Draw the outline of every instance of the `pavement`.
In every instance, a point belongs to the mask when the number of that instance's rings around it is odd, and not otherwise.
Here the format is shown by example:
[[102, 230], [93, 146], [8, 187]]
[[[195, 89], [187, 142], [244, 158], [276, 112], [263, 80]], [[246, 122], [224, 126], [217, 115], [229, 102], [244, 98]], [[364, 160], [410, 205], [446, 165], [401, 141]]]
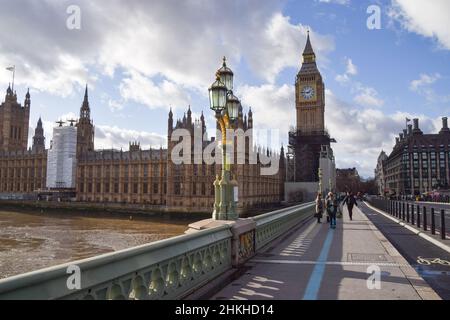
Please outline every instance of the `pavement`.
[[[214, 300], [389, 300], [436, 300], [441, 299], [429, 285], [389, 242], [364, 213], [355, 207], [353, 221], [351, 221], [345, 208], [342, 220], [337, 218], [337, 228], [332, 231], [326, 221], [319, 225], [315, 219], [294, 228], [291, 232], [271, 243], [243, 266], [243, 272], [210, 298]], [[380, 281], [375, 281], [378, 275]]]
[[[380, 213], [380, 210], [371, 208], [365, 204], [360, 204], [360, 207], [367, 216], [408, 262], [431, 287], [439, 294], [442, 299], [450, 300], [450, 252], [432, 243], [426, 239], [417, 235], [414, 231], [398, 224], [391, 219]], [[428, 236], [450, 247], [450, 240], [441, 240], [440, 237], [432, 236], [428, 231]]]

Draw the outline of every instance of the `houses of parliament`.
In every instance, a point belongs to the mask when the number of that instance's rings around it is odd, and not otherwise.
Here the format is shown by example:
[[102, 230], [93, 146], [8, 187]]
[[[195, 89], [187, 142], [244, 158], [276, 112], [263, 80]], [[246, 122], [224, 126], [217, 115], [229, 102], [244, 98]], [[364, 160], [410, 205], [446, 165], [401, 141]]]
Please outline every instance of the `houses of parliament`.
[[[190, 106], [182, 119], [175, 120], [172, 109], [169, 113], [167, 127], [168, 143], [166, 148], [142, 150], [138, 141], [130, 143], [128, 151], [116, 150], [96, 150], [94, 143], [95, 128], [91, 118], [88, 91], [87, 86], [76, 126], [77, 130], [76, 155], [76, 201], [89, 203], [142, 205], [149, 209], [179, 212], [211, 212], [214, 204], [214, 188], [213, 183], [220, 171], [221, 164], [174, 164], [171, 160], [172, 148], [176, 145], [170, 138], [174, 129], [185, 129], [193, 136], [195, 130], [207, 131], [203, 114], [200, 119], [193, 119]], [[4, 101], [0, 106], [0, 197], [7, 198], [13, 196], [23, 199], [36, 199], [37, 194], [46, 189], [47, 161], [48, 151], [45, 147], [45, 138], [41, 118], [37, 124], [32, 141], [32, 146], [28, 148], [28, 134], [31, 99], [30, 93], [27, 92], [23, 106], [18, 100], [16, 93], [8, 87]], [[261, 163], [250, 164], [247, 151], [245, 164], [233, 164], [233, 173], [238, 183], [238, 209], [241, 213], [254, 208], [278, 204], [284, 199], [284, 186], [286, 171], [284, 149], [277, 157], [280, 169], [275, 175], [260, 175]], [[245, 130], [253, 128], [253, 115], [251, 109], [245, 116], [241, 106], [238, 118], [232, 128]], [[216, 140], [212, 138], [203, 142], [203, 148]]]

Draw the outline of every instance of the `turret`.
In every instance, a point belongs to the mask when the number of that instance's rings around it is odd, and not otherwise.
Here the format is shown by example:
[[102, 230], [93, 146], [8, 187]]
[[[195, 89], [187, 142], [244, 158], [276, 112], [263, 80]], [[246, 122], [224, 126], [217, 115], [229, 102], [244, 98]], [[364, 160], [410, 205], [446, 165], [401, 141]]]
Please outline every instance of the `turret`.
[[169, 140], [171, 136], [173, 131], [173, 114], [172, 109], [171, 107], [168, 115], [168, 134]]
[[90, 117], [90, 108], [88, 96], [88, 86], [86, 85], [84, 97], [82, 105], [80, 109], [80, 118], [77, 124], [77, 156], [81, 156], [82, 154], [90, 151], [94, 151], [94, 127]]
[[252, 129], [253, 127], [253, 115], [251, 107], [250, 108], [248, 114], [248, 129]]
[[24, 107], [29, 109], [31, 106], [31, 98], [30, 93], [28, 88], [28, 90], [25, 98]]
[[41, 152], [45, 150], [45, 140], [43, 127], [41, 117], [40, 117], [37, 123], [37, 125], [35, 129], [35, 133], [33, 137], [33, 141], [32, 150], [36, 152]]

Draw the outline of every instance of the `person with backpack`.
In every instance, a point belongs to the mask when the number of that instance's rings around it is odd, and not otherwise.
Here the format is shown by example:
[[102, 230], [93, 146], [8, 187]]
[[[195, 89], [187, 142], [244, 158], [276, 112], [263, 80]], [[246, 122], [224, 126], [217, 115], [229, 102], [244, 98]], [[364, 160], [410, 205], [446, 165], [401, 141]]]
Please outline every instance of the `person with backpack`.
[[316, 212], [315, 217], [317, 218], [317, 222], [320, 224], [322, 222], [320, 221], [323, 216], [323, 206], [324, 208], [322, 196], [321, 192], [318, 192], [315, 202], [316, 202]]
[[353, 208], [355, 205], [358, 206], [356, 199], [352, 192], [349, 192], [344, 201], [344, 204], [347, 204], [347, 208], [349, 213], [350, 220], [352, 220], [353, 216]]
[[326, 207], [330, 222], [330, 227], [333, 229], [337, 228], [336, 227], [336, 217], [339, 203], [335, 195], [331, 192], [328, 195], [326, 202]]

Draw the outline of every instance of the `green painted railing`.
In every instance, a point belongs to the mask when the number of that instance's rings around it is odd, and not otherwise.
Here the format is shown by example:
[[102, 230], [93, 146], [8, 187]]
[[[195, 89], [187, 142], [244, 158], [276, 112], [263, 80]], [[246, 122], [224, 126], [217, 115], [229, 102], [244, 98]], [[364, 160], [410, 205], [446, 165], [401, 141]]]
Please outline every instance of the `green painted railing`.
[[[255, 252], [289, 230], [303, 220], [313, 214], [314, 204], [310, 203], [279, 210], [252, 218], [254, 222], [254, 248], [248, 248], [249, 242], [241, 240], [239, 223], [229, 224], [205, 230], [187, 234], [120, 251], [102, 255], [0, 280], [0, 300], [9, 299], [99, 299], [103, 300], [132, 299], [181, 299], [204, 285], [233, 267], [234, 258], [246, 252]], [[76, 277], [79, 277], [79, 287], [77, 284]], [[249, 230], [244, 230], [248, 236]], [[251, 258], [251, 254], [244, 258]]]
[[[231, 267], [231, 233], [227, 225], [216, 228], [176, 237], [129, 249], [37, 271], [5, 279], [0, 281], [0, 299], [112, 299], [178, 299], [188, 294], [194, 289], [201, 286]], [[73, 266], [79, 267], [81, 279], [81, 290], [70, 290], [67, 284], [70, 275], [68, 271]]]
[[279, 210], [258, 216], [254, 218], [256, 225], [256, 249], [257, 251], [278, 237], [285, 233], [304, 219], [314, 214], [315, 207], [315, 203], [310, 203]]

